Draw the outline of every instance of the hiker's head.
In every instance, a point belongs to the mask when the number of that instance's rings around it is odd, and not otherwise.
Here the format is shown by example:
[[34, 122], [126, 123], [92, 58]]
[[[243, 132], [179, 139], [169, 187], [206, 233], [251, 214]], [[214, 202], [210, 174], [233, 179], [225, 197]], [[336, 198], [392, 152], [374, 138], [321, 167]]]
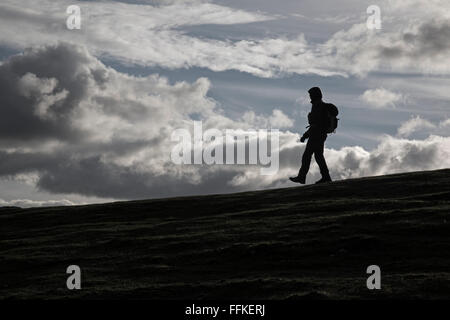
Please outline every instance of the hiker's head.
[[318, 87], [312, 87], [312, 88], [308, 90], [308, 92], [310, 96], [311, 102], [319, 101], [322, 100], [322, 93], [320, 88]]

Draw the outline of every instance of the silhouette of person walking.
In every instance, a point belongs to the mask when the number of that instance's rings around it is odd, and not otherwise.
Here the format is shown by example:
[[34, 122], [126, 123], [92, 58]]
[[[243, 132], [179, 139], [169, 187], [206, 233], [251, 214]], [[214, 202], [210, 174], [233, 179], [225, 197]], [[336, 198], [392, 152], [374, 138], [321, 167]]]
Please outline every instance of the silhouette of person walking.
[[[324, 156], [324, 146], [327, 134], [333, 132], [337, 125], [337, 119], [338, 109], [332, 104], [326, 103], [322, 101], [322, 93], [320, 87], [314, 87], [308, 90], [312, 106], [311, 111], [308, 115], [309, 128], [303, 135], [299, 141], [304, 142], [307, 138], [308, 140], [306, 147], [302, 157], [302, 164], [297, 177], [289, 177], [290, 180], [297, 183], [305, 184], [307, 174], [309, 170], [312, 156], [314, 154], [317, 163], [319, 167], [322, 178], [315, 183], [324, 183], [332, 181]], [[329, 120], [335, 118], [335, 125]]]

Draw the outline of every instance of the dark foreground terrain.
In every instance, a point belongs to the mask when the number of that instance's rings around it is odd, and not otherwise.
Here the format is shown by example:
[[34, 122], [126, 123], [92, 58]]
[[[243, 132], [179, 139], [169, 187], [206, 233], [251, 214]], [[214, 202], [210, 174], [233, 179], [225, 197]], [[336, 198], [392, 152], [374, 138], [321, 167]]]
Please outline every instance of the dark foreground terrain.
[[[330, 184], [234, 194], [126, 202], [85, 206], [22, 209], [18, 208], [0, 208], [0, 298], [68, 298], [223, 299], [280, 299], [421, 298], [450, 298], [450, 169], [349, 180]], [[74, 263], [82, 268], [82, 290], [69, 291], [66, 287], [66, 268]], [[368, 290], [366, 286], [366, 267], [373, 264], [381, 266], [381, 290]]]

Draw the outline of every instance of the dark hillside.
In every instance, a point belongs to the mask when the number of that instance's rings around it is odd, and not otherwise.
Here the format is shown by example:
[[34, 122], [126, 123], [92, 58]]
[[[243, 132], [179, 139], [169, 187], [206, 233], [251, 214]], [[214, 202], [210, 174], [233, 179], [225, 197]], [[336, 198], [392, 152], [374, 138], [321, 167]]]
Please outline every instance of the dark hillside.
[[[136, 201], [83, 206], [21, 209], [17, 208], [0, 208], [0, 298], [67, 298], [224, 299], [255, 298], [273, 299], [300, 298], [450, 298], [450, 170], [438, 170], [340, 181], [329, 184], [233, 194]], [[73, 264], [82, 268], [82, 290], [71, 291], [66, 288], [66, 267]], [[382, 289], [371, 291], [366, 288], [366, 267], [373, 264], [381, 266]]]

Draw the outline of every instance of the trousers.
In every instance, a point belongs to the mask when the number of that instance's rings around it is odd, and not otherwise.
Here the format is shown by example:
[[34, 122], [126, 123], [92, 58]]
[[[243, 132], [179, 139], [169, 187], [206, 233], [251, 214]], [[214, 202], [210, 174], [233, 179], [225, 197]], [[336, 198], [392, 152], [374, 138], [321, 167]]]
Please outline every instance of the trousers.
[[322, 177], [329, 177], [329, 172], [324, 156], [324, 146], [327, 135], [326, 133], [317, 133], [311, 135], [308, 140], [305, 150], [302, 157], [302, 163], [301, 167], [299, 171], [299, 176], [305, 177], [309, 170], [312, 157], [313, 153], [318, 166], [319, 166]]

